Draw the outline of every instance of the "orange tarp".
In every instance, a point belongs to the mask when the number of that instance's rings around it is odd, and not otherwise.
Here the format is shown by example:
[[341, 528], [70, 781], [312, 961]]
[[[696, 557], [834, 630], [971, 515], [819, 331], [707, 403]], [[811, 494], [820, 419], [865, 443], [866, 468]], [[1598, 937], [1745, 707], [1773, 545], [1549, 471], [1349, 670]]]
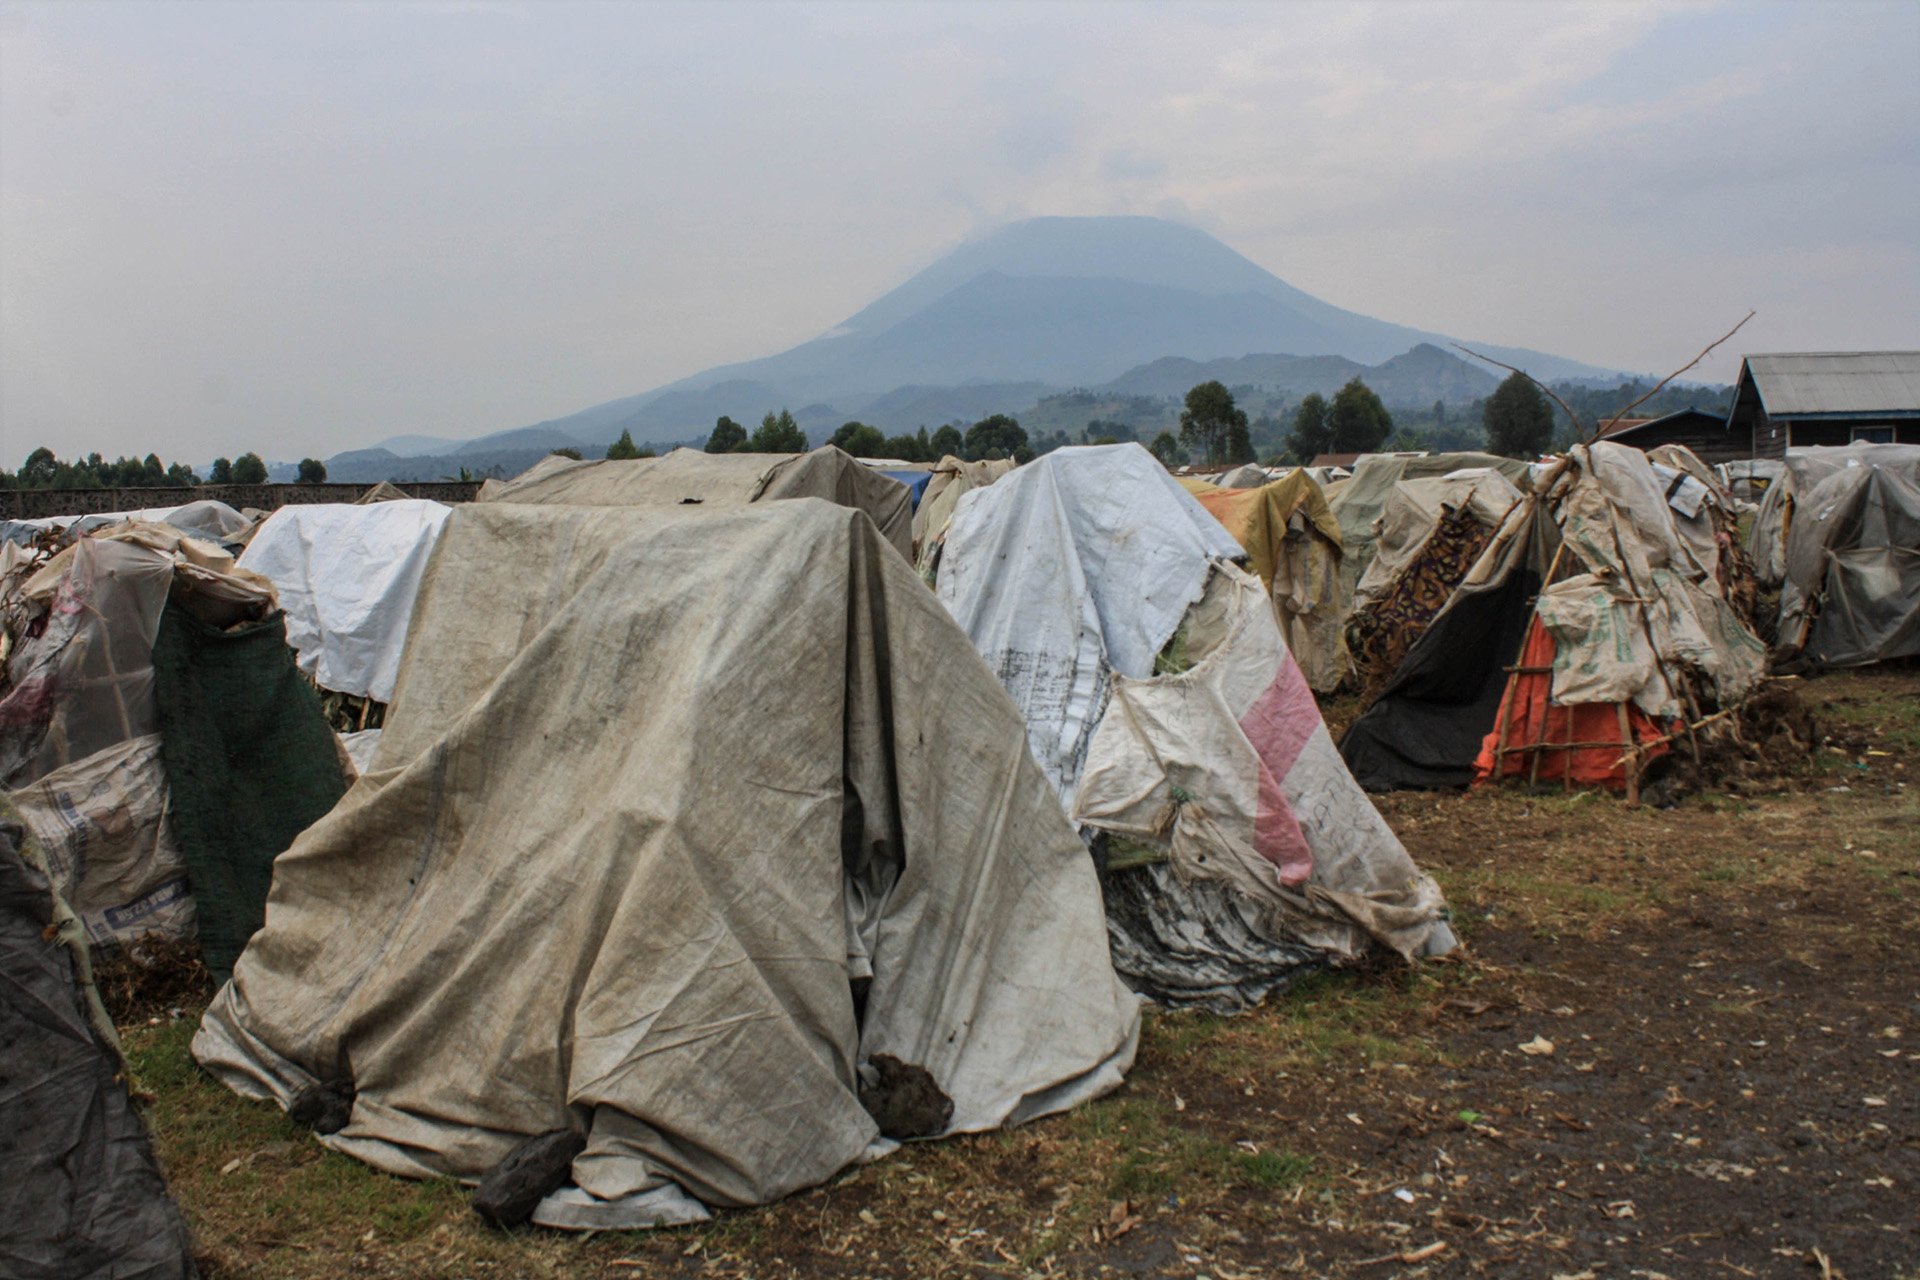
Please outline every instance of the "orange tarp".
[[[1564, 780], [1570, 768], [1573, 783], [1624, 789], [1626, 781], [1619, 703], [1554, 704], [1550, 699], [1551, 669], [1556, 651], [1553, 639], [1536, 617], [1530, 624], [1516, 672], [1510, 676], [1494, 726], [1485, 739], [1475, 765], [1476, 785], [1496, 776], [1535, 776], [1542, 781]], [[1641, 749], [1643, 761], [1668, 752], [1668, 743], [1652, 741], [1663, 736], [1663, 727], [1631, 703], [1626, 705], [1627, 726]], [[1534, 751], [1514, 749], [1527, 748], [1543, 743], [1537, 775], [1533, 774]], [[1503, 722], [1506, 726], [1504, 758], [1496, 771]]]

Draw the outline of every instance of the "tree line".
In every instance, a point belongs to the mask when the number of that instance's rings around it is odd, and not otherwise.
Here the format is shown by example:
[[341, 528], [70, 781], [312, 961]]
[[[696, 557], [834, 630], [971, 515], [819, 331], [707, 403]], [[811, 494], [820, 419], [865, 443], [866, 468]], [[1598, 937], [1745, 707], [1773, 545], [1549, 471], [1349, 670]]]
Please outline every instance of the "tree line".
[[[44, 446], [33, 450], [15, 473], [0, 472], [0, 489], [120, 489], [194, 487], [204, 484], [259, 485], [269, 483], [268, 466], [258, 453], [246, 452], [233, 459], [216, 457], [204, 479], [191, 467], [182, 463], [166, 464], [153, 452], [143, 458], [123, 457], [107, 461], [97, 451], [69, 463]], [[297, 483], [324, 483], [327, 477], [324, 462], [309, 457], [298, 464]]]

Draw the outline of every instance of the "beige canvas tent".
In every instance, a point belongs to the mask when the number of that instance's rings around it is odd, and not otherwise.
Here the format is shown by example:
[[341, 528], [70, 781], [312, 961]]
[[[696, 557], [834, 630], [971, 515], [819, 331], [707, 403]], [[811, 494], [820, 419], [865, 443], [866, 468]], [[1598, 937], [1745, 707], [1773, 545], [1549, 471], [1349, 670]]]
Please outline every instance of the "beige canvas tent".
[[905, 556], [911, 556], [913, 511], [910, 490], [829, 444], [805, 454], [711, 454], [684, 447], [657, 458], [581, 461], [553, 455], [479, 500], [490, 502], [616, 506], [699, 506], [711, 509], [730, 508], [770, 500], [811, 497], [866, 511], [890, 543]]
[[986, 486], [1013, 470], [1017, 465], [1012, 459], [967, 461], [948, 454], [935, 468], [912, 521], [912, 536], [916, 564], [926, 572], [934, 563], [935, 551], [961, 498], [972, 490]]
[[1359, 459], [1350, 478], [1328, 491], [1329, 502], [1341, 528], [1344, 550], [1341, 573], [1350, 599], [1375, 555], [1376, 523], [1383, 514], [1396, 484], [1403, 480], [1446, 475], [1464, 469], [1491, 468], [1500, 472], [1516, 487], [1524, 491], [1529, 487], [1529, 466], [1526, 462], [1477, 452], [1459, 452], [1416, 457], [1376, 454]]
[[819, 1182], [901, 1138], [992, 1128], [1068, 1107], [1118, 1084], [1136, 1046], [1138, 1011], [1110, 965], [1094, 868], [1031, 759], [1018, 712], [932, 595], [863, 515], [802, 498], [716, 512], [488, 503], [455, 509], [423, 585], [396, 697], [371, 771], [279, 860], [266, 920], [193, 1042], [197, 1059], [242, 1094], [276, 1100], [316, 1125], [328, 1145], [399, 1175], [483, 1179], [529, 1143], [560, 1142], [568, 1153], [532, 1220], [560, 1227], [631, 1227], [703, 1218], [710, 1207], [756, 1205]]
[[[1266, 587], [1287, 646], [1314, 690], [1324, 693], [1334, 691], [1346, 677], [1348, 665], [1340, 634], [1346, 604], [1341, 589], [1342, 535], [1319, 485], [1303, 470], [1297, 468], [1280, 480], [1261, 481], [1253, 488], [1218, 487], [1196, 477], [1180, 477], [1180, 482], [1231, 534], [1247, 554], [1249, 566]], [[1264, 471], [1248, 466], [1228, 475], [1250, 472], [1263, 477]]]

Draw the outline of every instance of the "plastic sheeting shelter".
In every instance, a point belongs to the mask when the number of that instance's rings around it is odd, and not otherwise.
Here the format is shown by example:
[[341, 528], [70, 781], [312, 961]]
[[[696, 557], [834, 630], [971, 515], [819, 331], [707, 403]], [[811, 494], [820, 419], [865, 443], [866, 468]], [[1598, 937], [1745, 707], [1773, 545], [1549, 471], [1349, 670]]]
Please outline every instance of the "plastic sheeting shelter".
[[1348, 654], [1364, 698], [1371, 700], [1399, 667], [1407, 653], [1467, 574], [1521, 495], [1501, 474], [1490, 469], [1472, 469], [1452, 474], [1397, 482], [1378, 524], [1378, 552], [1361, 579], [1345, 629]]
[[141, 1118], [132, 1106], [114, 1033], [92, 992], [86, 947], [78, 926], [41, 865], [22, 845], [20, 828], [0, 817], [0, 1030], [0, 1253], [0, 1276], [72, 1280], [183, 1280], [196, 1274], [188, 1228], [167, 1194]]
[[274, 582], [286, 619], [287, 639], [299, 655], [299, 667], [325, 689], [382, 702], [391, 701], [419, 583], [450, 508], [440, 503], [401, 497], [365, 504], [318, 504], [283, 507], [261, 524], [238, 563]]
[[1462, 452], [1408, 458], [1390, 455], [1371, 455], [1360, 459], [1350, 477], [1329, 493], [1329, 502], [1342, 531], [1344, 554], [1341, 573], [1350, 599], [1375, 555], [1376, 523], [1383, 515], [1396, 485], [1402, 480], [1441, 476], [1464, 469], [1494, 468], [1516, 487], [1524, 492], [1529, 486], [1527, 463], [1490, 454]]
[[1117, 1085], [1135, 1050], [1139, 1014], [1108, 960], [1096, 874], [1025, 745], [1019, 714], [930, 593], [862, 513], [800, 499], [712, 513], [490, 503], [456, 509], [427, 576], [399, 686], [371, 771], [279, 861], [265, 925], [206, 1015], [193, 1051], [214, 1074], [250, 1097], [335, 1100], [326, 1144], [395, 1174], [479, 1179], [539, 1134], [573, 1133], [581, 1147], [532, 1220], [569, 1227], [627, 1227], [700, 1219], [710, 1207], [756, 1205], [824, 1180], [895, 1138], [985, 1129], [1062, 1109]]
[[[1638, 771], [1668, 727], [1710, 705], [1734, 707], [1753, 690], [1764, 673], [1764, 650], [1730, 602], [1737, 566], [1699, 546], [1678, 527], [1700, 517], [1683, 488], [1632, 447], [1603, 442], [1576, 448], [1543, 478], [1540, 489], [1515, 506], [1452, 598], [1408, 651], [1399, 669], [1346, 733], [1341, 751], [1368, 789], [1464, 785], [1477, 775], [1598, 780], [1633, 791]], [[1582, 732], [1576, 714], [1555, 719], [1551, 708], [1603, 706], [1618, 730], [1603, 740]]]
[[1304, 471], [1296, 470], [1283, 478], [1251, 488], [1216, 487], [1194, 477], [1179, 481], [1226, 528], [1247, 555], [1249, 566], [1266, 586], [1286, 643], [1314, 690], [1329, 693], [1343, 681], [1348, 669], [1340, 637], [1340, 623], [1345, 610], [1340, 573], [1342, 550], [1340, 529], [1320, 488]]
[[828, 444], [805, 454], [713, 454], [682, 447], [656, 459], [577, 461], [554, 455], [478, 500], [492, 502], [610, 506], [697, 506], [720, 510], [768, 500], [814, 497], [866, 512], [887, 540], [904, 556], [911, 557], [914, 504], [908, 488]]
[[1162, 1000], [1229, 1009], [1251, 1004], [1312, 965], [1353, 960], [1379, 944], [1408, 956], [1449, 948], [1444, 903], [1343, 768], [1259, 580], [1230, 563], [1245, 553], [1208, 512], [1139, 445], [1058, 449], [962, 500], [947, 534], [937, 591], [1026, 716], [1030, 748], [1077, 821], [1145, 852], [1132, 866], [1107, 871], [1108, 920], [1116, 963], [1134, 986]]
[[1818, 666], [1849, 666], [1920, 654], [1920, 446], [1873, 445], [1789, 452], [1790, 483], [1780, 486], [1786, 507], [1774, 506], [1771, 515], [1779, 521], [1781, 592], [1775, 658]]
[[56, 889], [74, 907], [95, 946], [126, 946], [154, 933], [174, 939], [200, 935], [210, 969], [222, 973], [259, 919], [272, 862], [296, 831], [331, 806], [343, 787], [339, 758], [313, 692], [296, 673], [270, 581], [237, 566], [227, 553], [167, 526], [134, 523], [76, 542], [38, 566], [19, 566], [8, 577], [4, 605], [13, 648], [0, 709], [0, 780], [46, 856]]

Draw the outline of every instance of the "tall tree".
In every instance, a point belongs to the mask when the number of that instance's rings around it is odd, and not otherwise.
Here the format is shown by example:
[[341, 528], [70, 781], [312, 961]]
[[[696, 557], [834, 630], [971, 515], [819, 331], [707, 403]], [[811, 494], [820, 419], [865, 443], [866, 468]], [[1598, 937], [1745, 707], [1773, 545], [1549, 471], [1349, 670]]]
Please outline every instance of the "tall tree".
[[809, 450], [807, 438], [789, 411], [783, 407], [777, 415], [771, 412], [767, 414], [748, 442], [746, 451], [757, 453], [800, 453]]
[[849, 421], [836, 430], [830, 440], [831, 444], [856, 457], [877, 457], [882, 455], [877, 452], [886, 443], [886, 437], [879, 429], [856, 421]]
[[1516, 372], [1505, 379], [1484, 404], [1483, 421], [1487, 431], [1489, 449], [1499, 455], [1530, 460], [1538, 457], [1548, 449], [1552, 439], [1553, 415], [1547, 399], [1527, 375]]
[[1162, 431], [1154, 439], [1148, 449], [1169, 471], [1185, 462], [1185, 453], [1179, 441], [1171, 431]]
[[257, 453], [249, 451], [241, 455], [233, 461], [231, 471], [231, 482], [240, 485], [262, 485], [268, 482], [268, 472], [265, 463]]
[[606, 459], [627, 460], [639, 458], [642, 454], [631, 438], [630, 430], [624, 428], [619, 438], [609, 446], [605, 455]]
[[1392, 433], [1392, 419], [1377, 395], [1356, 376], [1337, 392], [1327, 412], [1331, 451], [1339, 453], [1366, 453], [1376, 451]]
[[934, 461], [926, 458], [921, 439], [911, 434], [901, 434], [884, 439], [869, 456], [877, 458], [914, 462]]
[[1314, 458], [1331, 450], [1331, 434], [1327, 419], [1327, 401], [1317, 392], [1304, 397], [1295, 412], [1293, 427], [1288, 439], [1288, 450], [1301, 465], [1310, 464]]
[[327, 471], [323, 461], [313, 458], [304, 458], [298, 463], [297, 478], [298, 482], [304, 484], [325, 483], [327, 476]]
[[1216, 379], [1197, 385], [1188, 391], [1179, 421], [1179, 438], [1182, 444], [1199, 449], [1207, 463], [1252, 461], [1252, 448], [1247, 436], [1248, 422], [1245, 412], [1238, 407], [1231, 392]]
[[225, 457], [217, 457], [211, 465], [207, 483], [221, 485], [232, 483], [232, 461]]
[[717, 419], [716, 424], [704, 447], [706, 453], [724, 453], [744, 451], [748, 438], [745, 429], [728, 416], [723, 415]]
[[962, 433], [954, 425], [948, 424], [940, 427], [931, 434], [929, 454], [935, 462], [947, 456], [960, 456], [964, 448], [964, 439]]
[[1014, 418], [1005, 414], [995, 414], [975, 423], [966, 433], [963, 442], [963, 453], [968, 460], [976, 460], [990, 457], [1023, 459], [1021, 455], [1031, 456], [1026, 432]]

